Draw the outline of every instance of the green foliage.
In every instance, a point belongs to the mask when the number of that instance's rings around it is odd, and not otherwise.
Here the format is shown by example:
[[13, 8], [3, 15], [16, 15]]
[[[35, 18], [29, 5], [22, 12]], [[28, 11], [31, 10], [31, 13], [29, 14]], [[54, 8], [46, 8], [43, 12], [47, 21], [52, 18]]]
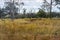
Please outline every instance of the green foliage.
[[4, 18], [6, 15], [6, 13], [4, 13], [4, 9], [2, 8], [0, 8], [0, 18]]
[[45, 18], [46, 16], [46, 12], [43, 10], [41, 8], [37, 14], [37, 17], [40, 17]]

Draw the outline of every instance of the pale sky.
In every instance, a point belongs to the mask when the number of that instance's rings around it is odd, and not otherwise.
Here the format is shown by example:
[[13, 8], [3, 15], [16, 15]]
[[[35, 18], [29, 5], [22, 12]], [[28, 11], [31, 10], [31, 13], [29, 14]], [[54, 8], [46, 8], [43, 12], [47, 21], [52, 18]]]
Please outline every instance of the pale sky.
[[[24, 4], [25, 4], [23, 8], [26, 8], [27, 10], [31, 9], [35, 9], [37, 12], [39, 7], [40, 8], [41, 3], [42, 5], [43, 0], [19, 0], [20, 2], [24, 2]], [[5, 0], [0, 0], [0, 7], [1, 5], [1, 8], [4, 3], [4, 1], [7, 1]], [[60, 11], [56, 9], [58, 8], [54, 7], [53, 8], [54, 11]], [[50, 2], [50, 0], [46, 0], [49, 2]]]

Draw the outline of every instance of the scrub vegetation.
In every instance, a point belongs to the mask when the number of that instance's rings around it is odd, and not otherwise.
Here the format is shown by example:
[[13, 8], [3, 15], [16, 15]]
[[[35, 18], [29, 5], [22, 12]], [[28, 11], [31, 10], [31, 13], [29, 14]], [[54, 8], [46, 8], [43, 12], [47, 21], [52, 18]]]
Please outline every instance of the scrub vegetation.
[[55, 18], [57, 19], [42, 18], [25, 18], [23, 19], [14, 19], [13, 21], [10, 19], [4, 19], [4, 21], [2, 20], [0, 20], [0, 40], [60, 40], [60, 19]]

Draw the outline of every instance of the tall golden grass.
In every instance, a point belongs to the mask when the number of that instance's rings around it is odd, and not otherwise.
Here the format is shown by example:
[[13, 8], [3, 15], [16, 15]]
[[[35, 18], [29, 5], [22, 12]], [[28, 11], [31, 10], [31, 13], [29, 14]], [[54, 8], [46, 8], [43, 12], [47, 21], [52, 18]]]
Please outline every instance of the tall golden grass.
[[55, 19], [43, 18], [39, 19], [41, 18], [34, 18], [28, 19], [30, 18], [27, 18], [23, 19], [16, 19], [12, 21], [11, 19], [4, 19], [4, 21], [0, 20], [0, 40], [60, 40], [60, 37], [59, 39], [60, 36], [59, 37], [60, 34], [60, 19]]

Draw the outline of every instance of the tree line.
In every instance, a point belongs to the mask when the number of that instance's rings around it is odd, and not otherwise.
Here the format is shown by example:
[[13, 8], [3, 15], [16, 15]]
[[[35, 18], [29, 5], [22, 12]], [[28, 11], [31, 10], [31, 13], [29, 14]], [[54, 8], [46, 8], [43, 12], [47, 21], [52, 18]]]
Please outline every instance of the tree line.
[[[26, 9], [24, 7], [23, 11], [23, 14], [19, 13], [18, 12], [19, 8], [17, 6], [21, 7], [19, 6], [23, 5], [24, 6], [24, 3], [22, 1], [20, 4], [17, 2], [15, 2], [14, 0], [10, 2], [6, 2], [4, 3], [5, 7], [6, 8], [0, 8], [0, 18], [12, 18], [10, 19], [19, 18], [47, 18], [60, 17], [60, 13], [56, 12], [52, 12], [52, 6], [53, 6], [60, 5], [60, 0], [51, 0], [51, 2], [49, 3], [45, 0], [44, 1], [42, 5], [41, 4], [41, 8], [38, 9], [40, 10], [36, 13], [32, 13], [32, 10], [30, 13], [26, 13]], [[60, 9], [60, 7], [59, 6], [56, 8]], [[47, 13], [46, 11], [47, 9]], [[55, 3], [55, 4], [54, 5], [54, 3]]]

